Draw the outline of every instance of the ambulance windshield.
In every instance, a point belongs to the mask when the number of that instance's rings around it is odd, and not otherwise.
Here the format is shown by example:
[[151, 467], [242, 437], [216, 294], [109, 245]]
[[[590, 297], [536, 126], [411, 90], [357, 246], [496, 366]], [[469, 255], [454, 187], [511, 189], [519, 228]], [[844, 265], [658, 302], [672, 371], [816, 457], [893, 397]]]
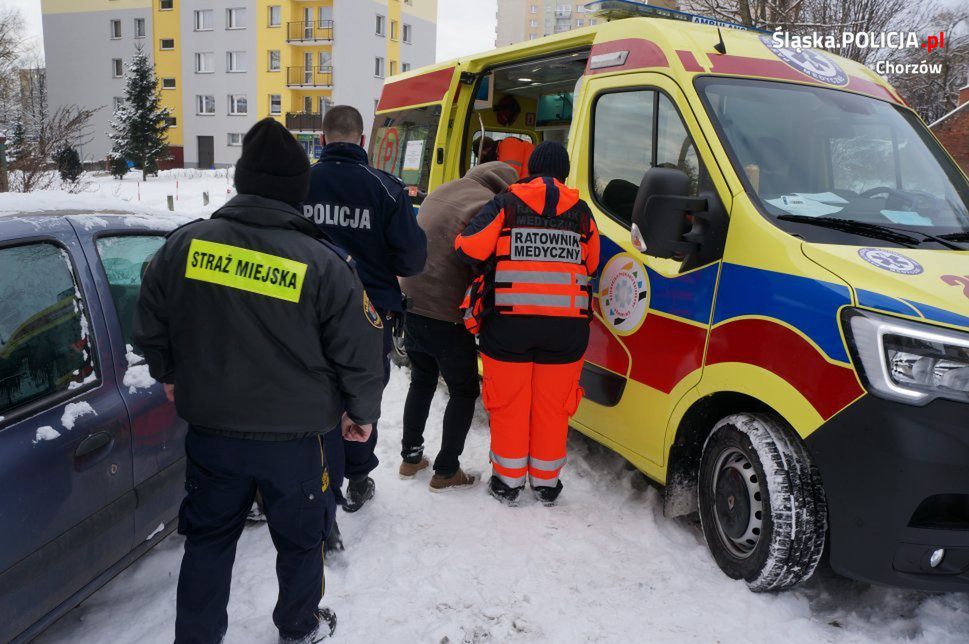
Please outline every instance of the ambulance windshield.
[[757, 80], [709, 78], [697, 81], [707, 107], [740, 174], [746, 177], [749, 193], [758, 197], [763, 210], [773, 217], [838, 219], [961, 238], [969, 229], [969, 183], [913, 114], [880, 100], [831, 89]]

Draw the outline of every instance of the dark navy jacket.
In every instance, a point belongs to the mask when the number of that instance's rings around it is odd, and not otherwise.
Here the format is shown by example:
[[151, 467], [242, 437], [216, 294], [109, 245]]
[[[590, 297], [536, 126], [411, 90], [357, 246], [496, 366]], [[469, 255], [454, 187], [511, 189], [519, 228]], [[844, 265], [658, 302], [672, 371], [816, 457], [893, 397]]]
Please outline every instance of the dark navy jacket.
[[346, 143], [334, 143], [325, 146], [319, 160], [312, 168], [310, 192], [303, 206], [303, 216], [313, 222], [338, 246], [345, 249], [354, 258], [359, 275], [373, 304], [381, 310], [402, 311], [401, 293], [397, 278], [417, 275], [423, 270], [427, 255], [425, 234], [419, 226], [411, 201], [402, 182], [394, 176], [369, 166], [367, 153], [360, 146]]

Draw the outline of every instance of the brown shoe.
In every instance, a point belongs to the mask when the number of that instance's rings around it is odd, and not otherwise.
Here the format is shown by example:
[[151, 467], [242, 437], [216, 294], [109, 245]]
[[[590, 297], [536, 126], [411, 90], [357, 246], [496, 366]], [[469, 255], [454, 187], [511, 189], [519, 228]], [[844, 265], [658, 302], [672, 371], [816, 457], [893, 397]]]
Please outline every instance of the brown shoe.
[[445, 477], [438, 474], [434, 474], [430, 481], [429, 486], [431, 492], [437, 493], [449, 490], [462, 489], [473, 487], [477, 481], [477, 477], [473, 475], [469, 475], [459, 468], [455, 474], [449, 477]]
[[422, 456], [419, 462], [413, 463], [403, 460], [400, 466], [398, 474], [400, 479], [411, 479], [415, 477], [417, 473], [429, 467], [429, 462], [426, 457]]

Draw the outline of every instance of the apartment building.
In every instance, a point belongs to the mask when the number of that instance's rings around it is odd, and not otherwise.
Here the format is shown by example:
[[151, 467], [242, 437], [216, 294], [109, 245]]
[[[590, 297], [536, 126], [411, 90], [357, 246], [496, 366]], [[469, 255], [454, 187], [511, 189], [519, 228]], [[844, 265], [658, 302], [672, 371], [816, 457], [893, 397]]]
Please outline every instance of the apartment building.
[[[594, 25], [600, 20], [586, 10], [587, 0], [580, 2], [562, 2], [562, 0], [498, 0], [496, 45], [500, 47], [588, 26]], [[644, 0], [642, 4], [650, 4], [674, 9], [678, 6], [676, 0], [654, 0], [648, 3]]]
[[[384, 78], [435, 61], [437, 0], [43, 0], [45, 46], [51, 91], [51, 104], [105, 105], [95, 124], [95, 139], [82, 153], [89, 159], [103, 158], [111, 148], [106, 134], [115, 102], [123, 96], [123, 83], [117, 76], [119, 61], [128, 59], [140, 45], [152, 55], [164, 102], [172, 114], [169, 142], [176, 165], [207, 168], [232, 165], [240, 154], [243, 135], [259, 118], [274, 117], [293, 131], [311, 157], [319, 156], [319, 136], [324, 111], [332, 104], [352, 104], [362, 111], [368, 134]], [[81, 22], [87, 27], [82, 32], [75, 29]]]

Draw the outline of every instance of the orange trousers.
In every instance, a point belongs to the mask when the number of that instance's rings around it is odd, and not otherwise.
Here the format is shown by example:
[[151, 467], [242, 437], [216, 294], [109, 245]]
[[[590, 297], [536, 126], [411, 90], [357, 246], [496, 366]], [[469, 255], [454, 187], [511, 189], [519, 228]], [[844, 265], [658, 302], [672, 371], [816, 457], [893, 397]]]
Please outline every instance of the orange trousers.
[[583, 361], [566, 364], [542, 364], [530, 362], [511, 362], [499, 361], [482, 355], [484, 371], [483, 402], [490, 415], [491, 437], [491, 460], [494, 475], [510, 487], [522, 487], [528, 474], [533, 487], [556, 486], [565, 461], [569, 418], [575, 413], [583, 393], [579, 383]]

